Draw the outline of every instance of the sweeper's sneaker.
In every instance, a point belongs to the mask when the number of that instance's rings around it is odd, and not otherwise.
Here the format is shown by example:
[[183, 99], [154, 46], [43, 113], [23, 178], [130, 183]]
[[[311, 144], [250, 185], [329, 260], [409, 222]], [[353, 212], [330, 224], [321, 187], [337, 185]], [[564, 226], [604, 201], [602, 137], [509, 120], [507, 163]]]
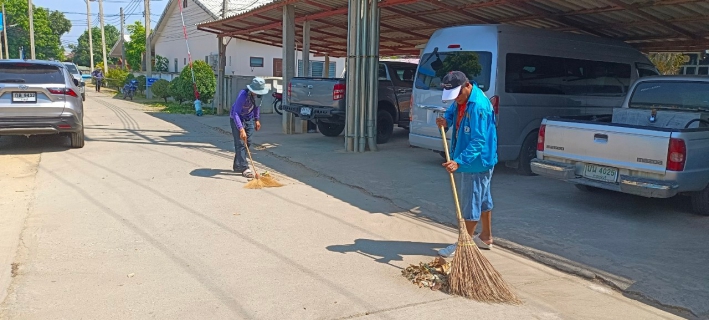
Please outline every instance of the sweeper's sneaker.
[[489, 244], [485, 243], [482, 239], [479, 238], [479, 234], [477, 235], [475, 235], [473, 239], [476, 245], [481, 249], [490, 250], [493, 248], [493, 244]]
[[254, 178], [254, 174], [253, 173], [250, 169], [246, 169], [246, 170], [242, 172], [242, 175], [246, 178], [250, 179]]
[[454, 255], [457, 248], [457, 244], [452, 244], [447, 247], [442, 249], [438, 251], [438, 254], [444, 257], [450, 257]]

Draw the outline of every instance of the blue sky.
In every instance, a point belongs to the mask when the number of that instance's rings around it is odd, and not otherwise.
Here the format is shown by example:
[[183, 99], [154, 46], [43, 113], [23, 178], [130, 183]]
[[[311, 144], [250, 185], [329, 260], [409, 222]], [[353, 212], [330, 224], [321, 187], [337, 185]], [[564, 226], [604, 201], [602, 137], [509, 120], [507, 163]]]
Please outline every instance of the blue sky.
[[[65, 16], [72, 22], [72, 28], [70, 32], [62, 38], [62, 45], [66, 47], [70, 42], [75, 44], [79, 36], [87, 29], [86, 10], [86, 3], [82, 0], [33, 0], [34, 5], [64, 12]], [[126, 15], [126, 24], [130, 24], [137, 20], [144, 21], [144, 0], [103, 0], [104, 18], [104, 23], [114, 25], [120, 29], [120, 21], [119, 17], [120, 9], [122, 6]], [[154, 27], [161, 14], [169, 0], [150, 0], [151, 21], [151, 27]], [[98, 2], [91, 2], [92, 23], [96, 26], [100, 26], [98, 17], [99, 15], [99, 7]]]

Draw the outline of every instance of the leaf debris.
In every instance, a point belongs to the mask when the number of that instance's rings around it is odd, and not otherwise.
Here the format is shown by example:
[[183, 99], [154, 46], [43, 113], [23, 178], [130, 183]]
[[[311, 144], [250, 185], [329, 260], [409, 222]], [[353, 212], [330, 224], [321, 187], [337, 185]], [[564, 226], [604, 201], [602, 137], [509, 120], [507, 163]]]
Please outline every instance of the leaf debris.
[[412, 264], [408, 267], [402, 270], [402, 275], [420, 288], [425, 287], [435, 291], [439, 290], [445, 292], [449, 290], [448, 278], [451, 269], [450, 262], [447, 262], [443, 257], [436, 257], [432, 262], [428, 263], [420, 262], [418, 266]]

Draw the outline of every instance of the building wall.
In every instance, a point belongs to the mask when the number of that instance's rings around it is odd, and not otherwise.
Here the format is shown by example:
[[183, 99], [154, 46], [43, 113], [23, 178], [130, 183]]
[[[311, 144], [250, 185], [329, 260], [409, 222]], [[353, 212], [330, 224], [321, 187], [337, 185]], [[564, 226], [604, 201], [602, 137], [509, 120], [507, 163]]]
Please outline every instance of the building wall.
[[[227, 47], [226, 75], [274, 77], [273, 63], [275, 58], [282, 58], [282, 48], [270, 46], [238, 39], [231, 39]], [[168, 58], [170, 72], [179, 72], [188, 65], [186, 45], [184, 39], [180, 12], [177, 7], [165, 22], [165, 27], [155, 42], [155, 54]], [[218, 53], [216, 35], [196, 29], [195, 24], [206, 21], [212, 20], [211, 16], [198, 6], [190, 1], [188, 7], [184, 9], [185, 23], [187, 28], [190, 50], [194, 61], [203, 60], [207, 57]], [[341, 75], [345, 66], [344, 59], [331, 58], [331, 62], [336, 62], [337, 75]], [[250, 57], [259, 57], [264, 59], [264, 66], [252, 68], [250, 64]], [[323, 57], [314, 58], [311, 54], [311, 60], [325, 61]], [[302, 58], [302, 53], [298, 52], [298, 59]], [[175, 67], [175, 59], [177, 59], [177, 71]]]

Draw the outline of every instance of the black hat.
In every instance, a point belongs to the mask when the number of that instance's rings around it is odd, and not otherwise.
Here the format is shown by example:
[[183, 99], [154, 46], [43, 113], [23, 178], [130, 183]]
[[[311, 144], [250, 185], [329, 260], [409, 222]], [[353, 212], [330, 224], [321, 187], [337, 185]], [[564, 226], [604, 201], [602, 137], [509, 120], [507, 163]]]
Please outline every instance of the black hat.
[[442, 82], [443, 91], [442, 96], [442, 101], [451, 101], [456, 99], [460, 93], [462, 86], [468, 84], [469, 80], [463, 72], [459, 71], [451, 71], [443, 77]]

